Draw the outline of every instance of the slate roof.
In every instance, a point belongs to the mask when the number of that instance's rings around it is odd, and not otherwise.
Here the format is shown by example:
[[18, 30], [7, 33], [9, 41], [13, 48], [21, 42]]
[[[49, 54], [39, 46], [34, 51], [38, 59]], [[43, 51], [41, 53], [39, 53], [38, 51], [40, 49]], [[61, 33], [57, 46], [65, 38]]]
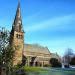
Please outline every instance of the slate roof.
[[46, 47], [41, 46], [37, 44], [25, 44], [24, 47], [24, 51], [33, 52], [41, 53], [46, 54], [50, 54], [50, 52], [48, 48]]

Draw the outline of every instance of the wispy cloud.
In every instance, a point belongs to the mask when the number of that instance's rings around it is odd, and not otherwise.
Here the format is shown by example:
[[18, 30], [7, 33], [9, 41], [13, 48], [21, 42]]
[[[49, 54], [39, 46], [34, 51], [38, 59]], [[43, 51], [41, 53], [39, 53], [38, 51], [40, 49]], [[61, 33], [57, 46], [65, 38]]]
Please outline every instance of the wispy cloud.
[[23, 17], [24, 21], [24, 23], [30, 24], [28, 23], [32, 21], [42, 12], [40, 11], [36, 13], [31, 15], [30, 13], [29, 16], [25, 17], [27, 18]]
[[49, 28], [51, 28], [60, 27], [60, 26], [69, 24], [74, 20], [75, 20], [74, 16], [75, 18], [75, 14], [70, 15], [64, 16], [63, 16], [52, 18], [37, 24], [37, 23], [26, 28], [26, 32], [32, 31], [31, 32], [42, 30]]

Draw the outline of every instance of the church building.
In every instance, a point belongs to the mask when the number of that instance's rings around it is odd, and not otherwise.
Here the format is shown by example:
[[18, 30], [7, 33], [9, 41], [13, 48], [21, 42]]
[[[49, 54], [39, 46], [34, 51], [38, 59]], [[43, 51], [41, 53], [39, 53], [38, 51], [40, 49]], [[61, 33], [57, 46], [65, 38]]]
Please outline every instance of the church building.
[[[49, 62], [52, 55], [52, 53], [50, 53], [49, 49], [47, 47], [43, 47], [37, 44], [28, 44], [24, 43], [24, 34], [25, 34], [23, 29], [22, 18], [21, 13], [20, 2], [18, 2], [18, 5], [15, 17], [14, 21], [12, 25], [12, 29], [10, 34], [11, 42], [10, 43], [13, 48], [14, 46], [15, 53], [14, 51], [13, 61], [13, 65], [21, 64], [24, 59], [26, 61], [24, 63], [28, 66], [32, 65], [33, 62], [33, 66], [45, 66], [49, 65]], [[59, 59], [59, 56], [58, 57]]]

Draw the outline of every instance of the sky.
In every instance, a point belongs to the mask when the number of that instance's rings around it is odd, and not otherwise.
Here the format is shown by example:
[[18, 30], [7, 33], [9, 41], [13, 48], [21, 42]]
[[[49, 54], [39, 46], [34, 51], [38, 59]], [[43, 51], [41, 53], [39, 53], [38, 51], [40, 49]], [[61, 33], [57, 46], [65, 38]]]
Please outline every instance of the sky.
[[[20, 0], [21, 7], [21, 11], [23, 26], [24, 32], [25, 30], [25, 35], [23, 36], [25, 36], [24, 40], [25, 38], [25, 43], [32, 44], [40, 44], [40, 45], [45, 47], [47, 46], [51, 53], [56, 53], [56, 52], [61, 56], [63, 56], [65, 51], [66, 51], [68, 47], [69, 48], [73, 49], [73, 52], [75, 52], [75, 0]], [[0, 28], [3, 27], [4, 27], [9, 30], [11, 31], [11, 29], [15, 15], [18, 3], [18, 0], [0, 0]]]

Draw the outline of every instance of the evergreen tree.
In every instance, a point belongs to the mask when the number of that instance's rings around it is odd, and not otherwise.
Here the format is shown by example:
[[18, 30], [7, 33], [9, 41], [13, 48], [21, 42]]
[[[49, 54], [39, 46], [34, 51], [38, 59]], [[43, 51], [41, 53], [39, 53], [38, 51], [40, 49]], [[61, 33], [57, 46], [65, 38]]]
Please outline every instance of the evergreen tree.
[[[2, 29], [0, 32], [0, 69], [1, 71], [4, 66], [8, 75], [8, 73], [9, 73], [12, 67], [12, 63], [13, 55], [14, 50], [13, 49], [10, 45], [9, 42], [10, 39], [10, 35], [9, 31], [4, 30], [6, 29]], [[1, 75], [1, 74], [0, 73], [0, 75]]]

